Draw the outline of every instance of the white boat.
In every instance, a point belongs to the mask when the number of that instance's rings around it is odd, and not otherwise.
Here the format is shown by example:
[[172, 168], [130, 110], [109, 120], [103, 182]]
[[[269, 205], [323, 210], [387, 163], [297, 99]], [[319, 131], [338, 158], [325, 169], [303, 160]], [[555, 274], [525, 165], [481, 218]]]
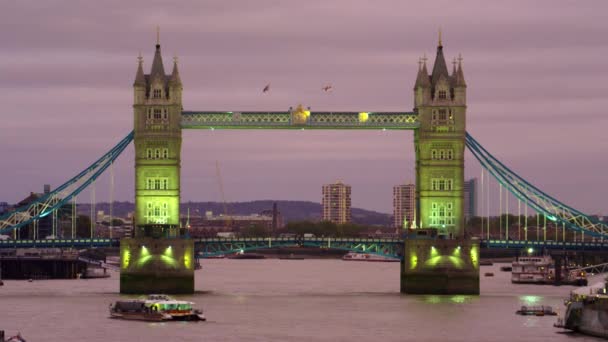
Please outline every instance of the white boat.
[[117, 301], [110, 305], [110, 317], [131, 320], [159, 321], [183, 320], [188, 321], [205, 321], [206, 319], [201, 310], [193, 309], [193, 302], [175, 300], [166, 295], [160, 294], [152, 294], [145, 299], [127, 300]]
[[388, 257], [374, 254], [349, 252], [341, 258], [346, 261], [358, 261], [379, 262], [398, 262], [401, 260], [394, 258]]
[[[556, 274], [555, 263], [553, 259], [550, 255], [544, 255], [542, 256], [533, 256], [517, 257], [512, 264], [512, 283], [554, 284], [556, 281]], [[587, 285], [586, 273], [573, 269], [568, 269], [565, 267], [561, 267], [560, 281], [564, 284]]]

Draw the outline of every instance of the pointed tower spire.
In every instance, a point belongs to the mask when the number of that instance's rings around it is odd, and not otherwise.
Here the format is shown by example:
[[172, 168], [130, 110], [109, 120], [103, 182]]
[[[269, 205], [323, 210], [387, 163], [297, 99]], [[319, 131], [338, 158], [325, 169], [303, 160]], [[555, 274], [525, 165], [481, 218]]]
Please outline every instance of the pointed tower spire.
[[162, 59], [160, 47], [160, 30], [157, 26], [157, 41], [155, 53], [152, 64], [152, 68], [150, 74], [150, 79], [153, 80], [158, 76], [164, 83], [165, 79], [165, 74]]
[[180, 86], [182, 85], [181, 80], [179, 73], [178, 66], [177, 67], [178, 58], [176, 55], [174, 58], [174, 62], [173, 69], [170, 80], [170, 84], [174, 86]]
[[438, 46], [435, 60], [431, 77], [432, 86], [433, 84], [434, 86], [440, 77], [440, 76], [444, 76], [448, 81], [449, 76], [447, 67], [443, 53], [443, 49], [441, 35], [441, 31], [440, 29], [439, 38], [439, 42]]
[[146, 83], [144, 74], [143, 69], [143, 58], [141, 55], [141, 51], [138, 57], [138, 66], [134, 83], [134, 86], [141, 86], [145, 87]]
[[462, 61], [463, 59], [459, 53], [458, 62], [458, 67], [455, 76], [455, 86], [458, 87], [466, 87], [466, 84], [462, 67]]
[[[431, 85], [426, 65], [426, 59], [427, 61], [426, 54], [424, 57], [419, 60], [419, 69], [415, 85], [415, 88], [424, 87], [428, 87]], [[422, 66], [420, 69], [420, 65]]]

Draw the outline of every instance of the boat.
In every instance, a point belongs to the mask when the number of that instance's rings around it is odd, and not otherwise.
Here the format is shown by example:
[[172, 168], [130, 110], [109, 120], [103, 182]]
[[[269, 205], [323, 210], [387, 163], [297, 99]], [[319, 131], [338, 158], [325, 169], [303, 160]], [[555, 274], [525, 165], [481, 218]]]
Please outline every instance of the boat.
[[255, 253], [249, 253], [239, 252], [228, 257], [231, 259], [265, 259], [265, 256], [261, 254]]
[[556, 327], [579, 332], [583, 334], [606, 338], [608, 338], [608, 329], [605, 328], [608, 326], [608, 297], [607, 293], [608, 278], [605, 283], [600, 283], [593, 286], [584, 287], [571, 292], [570, 297], [564, 302], [566, 309], [564, 317], [559, 317], [554, 325]]
[[553, 310], [554, 309], [550, 306], [521, 306], [521, 308], [515, 312], [517, 313], [515, 314], [522, 315], [527, 315], [542, 316], [549, 315], [553, 316], [558, 314]]
[[556, 263], [550, 255], [544, 255], [542, 256], [533, 256], [517, 257], [512, 263], [512, 275], [511, 279], [512, 283], [548, 284], [555, 284], [557, 283], [583, 286], [587, 285], [586, 272], [573, 268], [569, 268], [559, 265], [559, 278], [558, 280], [556, 269]]
[[201, 310], [192, 308], [194, 302], [175, 300], [168, 296], [163, 294], [151, 294], [145, 299], [121, 300], [111, 304], [109, 309], [111, 318], [132, 320], [155, 321], [205, 321], [206, 319]]
[[374, 254], [362, 253], [350, 252], [342, 257], [343, 260], [348, 261], [358, 261], [379, 262], [400, 262], [400, 259], [393, 258]]

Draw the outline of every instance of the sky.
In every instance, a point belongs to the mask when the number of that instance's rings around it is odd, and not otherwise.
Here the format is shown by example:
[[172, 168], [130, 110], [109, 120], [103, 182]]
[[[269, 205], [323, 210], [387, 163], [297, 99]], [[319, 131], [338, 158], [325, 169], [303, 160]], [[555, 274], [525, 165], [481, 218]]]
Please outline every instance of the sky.
[[[140, 51], [144, 57], [145, 73], [149, 73], [158, 25], [166, 71], [171, 69], [172, 56], [179, 56], [185, 110], [285, 110], [300, 103], [315, 110], [384, 111], [411, 111], [418, 58], [426, 54], [433, 63], [439, 27], [443, 32], [444, 53], [448, 62], [461, 53], [467, 86], [467, 131], [497, 157], [530, 182], [569, 205], [588, 213], [608, 213], [605, 197], [608, 139], [604, 132], [608, 125], [608, 34], [608, 1], [404, 1], [400, 0], [214, 1], [49, 1], [5, 0], [0, 2], [0, 134], [0, 201], [17, 202], [33, 191], [41, 191], [44, 183], [57, 187], [98, 158], [132, 129], [132, 85]], [[339, 180], [351, 185], [353, 206], [391, 213], [393, 185], [414, 180], [413, 132], [409, 131], [221, 131], [188, 130], [183, 132], [182, 159], [182, 200], [221, 201], [215, 162], [219, 162], [227, 202], [260, 199], [307, 200], [321, 202], [321, 185]], [[115, 200], [133, 200], [133, 149], [131, 145], [115, 165]], [[478, 164], [469, 153], [466, 158], [466, 177], [481, 177]], [[97, 202], [109, 199], [108, 176], [96, 186]], [[320, 90], [325, 83], [334, 85], [331, 94]], [[271, 92], [263, 94], [261, 89], [271, 82]]]

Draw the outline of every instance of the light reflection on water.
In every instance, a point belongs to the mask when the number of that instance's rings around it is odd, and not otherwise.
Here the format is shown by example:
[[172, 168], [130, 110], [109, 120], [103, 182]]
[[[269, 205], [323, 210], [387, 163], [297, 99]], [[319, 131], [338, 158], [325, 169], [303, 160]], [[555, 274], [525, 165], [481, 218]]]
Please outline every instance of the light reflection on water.
[[[338, 260], [239, 260], [217, 259], [204, 261], [202, 270], [196, 272], [196, 294], [179, 298], [193, 301], [204, 310], [209, 322], [151, 323], [108, 319], [107, 304], [120, 298], [117, 277], [94, 280], [67, 280], [23, 282], [7, 281], [0, 291], [1, 308], [15, 308], [10, 310], [0, 310], [0, 322], [8, 335], [20, 331], [27, 340], [36, 341], [190, 341], [212, 340], [223, 341], [251, 340], [256, 341], [350, 341], [354, 339], [390, 341], [517, 341], [536, 340], [567, 341], [569, 337], [553, 327], [555, 317], [517, 316], [514, 312], [522, 305], [550, 305], [559, 310], [572, 287], [521, 285], [510, 284], [510, 273], [499, 271], [499, 266], [483, 266], [481, 272], [492, 271], [495, 277], [481, 277], [482, 296], [454, 295], [403, 295], [399, 293], [399, 263], [355, 263]], [[588, 337], [581, 337], [576, 341], [584, 341]]]

